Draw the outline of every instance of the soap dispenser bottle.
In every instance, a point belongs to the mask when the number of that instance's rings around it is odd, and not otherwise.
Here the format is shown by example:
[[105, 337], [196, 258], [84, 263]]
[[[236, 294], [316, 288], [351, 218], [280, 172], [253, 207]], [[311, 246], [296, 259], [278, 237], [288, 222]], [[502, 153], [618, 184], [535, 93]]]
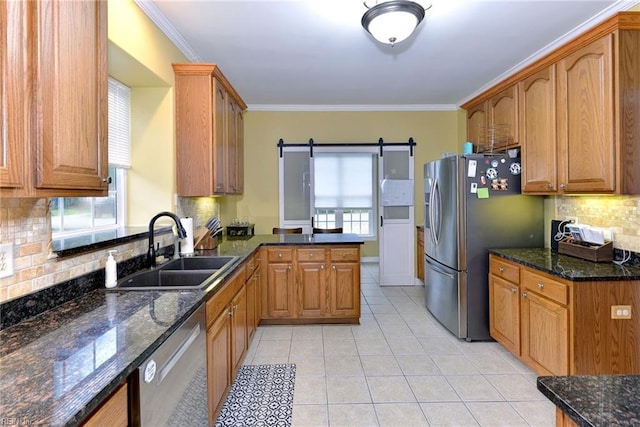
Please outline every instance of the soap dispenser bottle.
[[105, 288], [114, 288], [117, 284], [117, 265], [115, 260], [112, 254], [118, 251], [115, 250], [110, 250], [106, 263], [105, 268]]

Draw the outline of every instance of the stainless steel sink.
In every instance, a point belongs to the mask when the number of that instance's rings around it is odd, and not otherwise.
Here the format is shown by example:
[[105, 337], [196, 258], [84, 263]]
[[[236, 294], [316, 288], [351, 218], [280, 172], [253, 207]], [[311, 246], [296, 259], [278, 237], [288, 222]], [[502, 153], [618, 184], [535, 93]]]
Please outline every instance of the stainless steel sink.
[[230, 267], [239, 257], [189, 257], [171, 261], [157, 268], [138, 272], [125, 277], [119, 280], [116, 289], [125, 290], [160, 290], [193, 289], [203, 288], [214, 281]]

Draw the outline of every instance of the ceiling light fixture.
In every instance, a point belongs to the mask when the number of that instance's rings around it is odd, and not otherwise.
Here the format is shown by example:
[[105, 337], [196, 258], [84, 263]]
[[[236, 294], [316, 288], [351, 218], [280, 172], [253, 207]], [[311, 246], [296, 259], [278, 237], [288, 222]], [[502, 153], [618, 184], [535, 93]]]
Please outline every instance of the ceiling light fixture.
[[371, 34], [375, 39], [382, 43], [393, 45], [403, 41], [409, 37], [424, 18], [426, 10], [430, 8], [430, 3], [426, 8], [413, 1], [403, 0], [392, 0], [390, 1], [376, 2], [374, 6], [370, 7], [367, 1], [362, 2], [367, 9], [362, 18], [361, 23], [365, 30]]

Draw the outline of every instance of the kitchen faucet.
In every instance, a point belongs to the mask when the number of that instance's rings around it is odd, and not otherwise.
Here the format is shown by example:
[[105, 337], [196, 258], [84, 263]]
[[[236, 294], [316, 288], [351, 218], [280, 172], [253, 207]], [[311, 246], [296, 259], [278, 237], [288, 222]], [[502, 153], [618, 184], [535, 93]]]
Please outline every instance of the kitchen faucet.
[[157, 214], [150, 220], [149, 225], [149, 243], [147, 256], [149, 267], [152, 268], [156, 266], [156, 254], [154, 244], [154, 225], [157, 219], [161, 217], [165, 216], [169, 217], [173, 219], [177, 227], [178, 237], [181, 238], [186, 238], [187, 234], [178, 217], [173, 212], [164, 211]]

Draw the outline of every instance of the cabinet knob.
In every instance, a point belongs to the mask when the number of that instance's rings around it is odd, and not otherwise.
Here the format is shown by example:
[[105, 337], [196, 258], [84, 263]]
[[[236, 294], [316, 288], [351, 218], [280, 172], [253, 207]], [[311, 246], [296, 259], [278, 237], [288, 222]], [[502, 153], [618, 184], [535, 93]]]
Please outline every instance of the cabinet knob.
[[515, 294], [517, 291], [517, 289], [515, 288], [511, 288], [511, 292]]
[[292, 267], [291, 269], [291, 265], [290, 264], [287, 268], [288, 271], [291, 271]]
[[111, 184], [112, 183], [112, 179], [109, 175], [108, 177], [102, 179], [102, 182], [107, 184]]
[[504, 272], [504, 268], [503, 267], [499, 267], [498, 269], [500, 273]]
[[343, 259], [344, 257], [345, 259], [347, 255], [344, 251], [342, 254]]
[[527, 296], [527, 292], [522, 292], [521, 296], [524, 298], [528, 297]]
[[334, 264], [332, 267], [333, 270], [336, 270], [336, 266]]
[[233, 314], [231, 306], [228, 311], [228, 317], [232, 317]]
[[278, 258], [282, 258], [283, 257], [282, 253], [278, 253]]
[[548, 186], [549, 189], [553, 189], [554, 188], [553, 184], [549, 183]]
[[537, 283], [537, 287], [540, 289], [543, 289], [544, 285], [543, 283]]
[[311, 258], [315, 255], [312, 253], [310, 253], [309, 256]]
[[323, 263], [320, 267], [320, 269], [324, 269], [324, 265]]
[[565, 189], [566, 187], [566, 186], [564, 183], [559, 185], [560, 189]]

